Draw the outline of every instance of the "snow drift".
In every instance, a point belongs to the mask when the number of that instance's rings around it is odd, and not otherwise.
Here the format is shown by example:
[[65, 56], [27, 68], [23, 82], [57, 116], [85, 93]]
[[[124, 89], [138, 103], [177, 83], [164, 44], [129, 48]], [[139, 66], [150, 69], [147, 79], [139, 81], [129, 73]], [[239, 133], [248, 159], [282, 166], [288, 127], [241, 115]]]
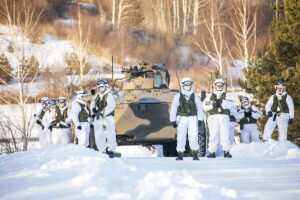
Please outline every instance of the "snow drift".
[[129, 164], [119, 159], [110, 159], [104, 154], [82, 147], [75, 145], [54, 145], [43, 149], [39, 149], [8, 155], [1, 155], [0, 160], [0, 198], [5, 199], [203, 199], [233, 199], [237, 197], [237, 192], [234, 190], [209, 184], [204, 184], [194, 178], [190, 174], [185, 171], [180, 172], [155, 170], [146, 170], [142, 168], [137, 168], [134, 164]]

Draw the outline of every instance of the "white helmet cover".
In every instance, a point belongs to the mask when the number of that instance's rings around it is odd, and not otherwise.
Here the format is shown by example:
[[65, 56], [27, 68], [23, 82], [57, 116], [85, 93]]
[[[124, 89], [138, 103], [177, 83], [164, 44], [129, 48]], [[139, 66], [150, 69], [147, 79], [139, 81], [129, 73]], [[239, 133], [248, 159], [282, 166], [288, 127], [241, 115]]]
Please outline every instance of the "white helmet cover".
[[181, 87], [183, 87], [183, 85], [192, 85], [193, 83], [192, 79], [188, 77], [186, 77], [182, 79], [180, 83]]
[[86, 97], [88, 93], [86, 90], [80, 90], [82, 91], [77, 91], [76, 94], [76, 98], [78, 99], [82, 99], [83, 101], [85, 96]]
[[65, 97], [59, 97], [58, 100], [59, 103], [64, 102], [65, 103], [67, 101]]
[[47, 97], [43, 97], [38, 101], [41, 103], [45, 103], [50, 99]]
[[98, 90], [100, 86], [105, 86], [107, 89], [109, 87], [108, 82], [105, 80], [100, 80], [97, 84], [97, 86]]

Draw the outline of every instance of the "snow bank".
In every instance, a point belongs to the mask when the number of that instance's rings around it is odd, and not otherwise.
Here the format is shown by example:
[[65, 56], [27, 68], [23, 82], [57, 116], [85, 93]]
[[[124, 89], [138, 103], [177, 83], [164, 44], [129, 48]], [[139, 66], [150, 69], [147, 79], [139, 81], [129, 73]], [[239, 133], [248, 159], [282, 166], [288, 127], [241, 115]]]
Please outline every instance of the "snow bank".
[[288, 141], [284, 142], [278, 142], [273, 140], [269, 140], [269, 141], [264, 143], [262, 142], [253, 142], [249, 144], [239, 144], [235, 145], [231, 148], [231, 152], [234, 158], [243, 158], [274, 159], [293, 159], [297, 158], [300, 159], [300, 148]]
[[82, 147], [75, 145], [54, 145], [42, 149], [0, 156], [0, 198], [3, 199], [144, 199], [210, 199], [214, 200], [221, 199], [237, 199], [237, 192], [234, 190], [210, 184], [204, 184], [194, 178], [186, 171], [171, 171], [165, 172], [158, 170], [148, 170], [136, 167], [134, 161], [127, 165], [122, 159], [110, 159], [104, 154]]

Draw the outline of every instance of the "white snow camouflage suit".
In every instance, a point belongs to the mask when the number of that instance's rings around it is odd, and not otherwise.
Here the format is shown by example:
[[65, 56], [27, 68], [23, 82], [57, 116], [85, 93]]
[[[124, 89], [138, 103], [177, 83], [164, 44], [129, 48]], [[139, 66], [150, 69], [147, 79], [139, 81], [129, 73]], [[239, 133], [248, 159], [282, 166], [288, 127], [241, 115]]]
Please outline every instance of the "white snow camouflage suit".
[[[204, 116], [203, 112], [202, 103], [199, 97], [195, 94], [193, 88], [189, 91], [187, 91], [181, 88], [180, 93], [179, 93], [175, 95], [172, 104], [170, 114], [170, 121], [172, 122], [176, 122], [178, 126], [177, 127], [177, 149], [176, 147], [177, 152], [185, 152], [186, 138], [188, 132], [188, 137], [189, 143], [191, 150], [196, 151], [200, 150], [199, 149], [198, 138], [198, 120], [204, 121], [203, 120]], [[196, 107], [195, 114], [196, 115], [188, 116], [182, 116], [179, 112], [178, 114], [178, 109], [180, 105], [180, 100], [181, 94], [185, 101], [189, 101], [193, 94]]]
[[[91, 103], [91, 110], [95, 109], [102, 113], [103, 117], [99, 116], [96, 116], [94, 120], [94, 132], [96, 145], [100, 153], [101, 152], [105, 152], [106, 147], [108, 151], [110, 151], [114, 152], [116, 148], [117, 144], [116, 139], [115, 124], [113, 114], [114, 116], [114, 111], [116, 104], [115, 99], [109, 89], [107, 87], [104, 93], [98, 92], [98, 94], [94, 96], [94, 97]], [[92, 110], [92, 114], [97, 114], [93, 112]], [[100, 106], [101, 108], [98, 107]]]
[[266, 113], [270, 112], [269, 111], [273, 112], [273, 116], [276, 112], [276, 119], [274, 116], [270, 117], [269, 118], [264, 128], [264, 132], [263, 137], [264, 140], [269, 140], [277, 124], [279, 133], [278, 137], [278, 141], [286, 141], [287, 139], [287, 133], [288, 123], [289, 119], [294, 118], [294, 105], [292, 97], [290, 96], [285, 92], [284, 91], [281, 95], [276, 92], [276, 94], [271, 96], [266, 105], [265, 108]]
[[[228, 151], [230, 149], [229, 132], [229, 127], [230, 119], [229, 117], [230, 109], [234, 106], [233, 101], [229, 95], [223, 92], [224, 93], [215, 94], [215, 90], [213, 94], [208, 94], [204, 101], [203, 106], [204, 111], [209, 113], [207, 120], [209, 131], [209, 147], [208, 149], [210, 153], [212, 153], [216, 152], [218, 144], [220, 138], [220, 143], [224, 151]], [[220, 108], [214, 108], [213, 106], [214, 100], [212, 97], [212, 95], [218, 99], [222, 97], [223, 96], [223, 100]]]
[[255, 142], [259, 142], [260, 141], [259, 137], [259, 133], [258, 128], [256, 121], [261, 115], [257, 107], [253, 105], [252, 104], [248, 110], [251, 110], [251, 117], [246, 117], [245, 115], [245, 111], [243, 108], [238, 111], [237, 118], [239, 121], [241, 128], [240, 127], [241, 133], [242, 142], [248, 144], [250, 143], [250, 139]]
[[[62, 108], [58, 106], [56, 107], [55, 120], [60, 120], [52, 130], [52, 138], [53, 144], [69, 144], [71, 140], [71, 132], [69, 126], [70, 122], [71, 124], [70, 114], [67, 106], [66, 106]], [[58, 111], [59, 108], [59, 113]], [[61, 116], [58, 116], [59, 115]]]
[[[86, 101], [84, 101], [80, 99], [75, 99], [75, 100], [72, 105], [71, 111], [70, 113], [73, 124], [74, 122], [75, 128], [75, 134], [78, 139], [78, 145], [87, 147], [89, 144], [90, 123], [90, 116], [89, 118], [90, 113], [89, 109], [88, 109]], [[78, 129], [79, 126], [81, 126], [81, 130]]]

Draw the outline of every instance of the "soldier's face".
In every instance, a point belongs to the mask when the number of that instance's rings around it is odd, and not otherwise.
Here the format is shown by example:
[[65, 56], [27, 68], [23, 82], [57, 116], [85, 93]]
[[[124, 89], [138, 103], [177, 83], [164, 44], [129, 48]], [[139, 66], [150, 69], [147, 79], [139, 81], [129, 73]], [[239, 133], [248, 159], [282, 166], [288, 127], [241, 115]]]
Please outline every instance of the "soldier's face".
[[224, 86], [222, 83], [217, 83], [215, 87], [217, 91], [222, 91]]
[[278, 86], [277, 88], [277, 92], [280, 94], [284, 93], [283, 92], [283, 87], [282, 86]]
[[249, 102], [246, 100], [242, 102], [244, 108], [248, 108], [249, 106]]
[[106, 89], [105, 86], [100, 86], [99, 89], [99, 91], [103, 93], [105, 90]]
[[43, 109], [44, 108], [46, 107], [46, 103], [44, 101], [42, 104]]
[[186, 84], [183, 86], [184, 90], [189, 91], [191, 90], [192, 86], [191, 84]]
[[63, 102], [59, 102], [59, 105], [62, 109], [65, 105], [65, 103]]

